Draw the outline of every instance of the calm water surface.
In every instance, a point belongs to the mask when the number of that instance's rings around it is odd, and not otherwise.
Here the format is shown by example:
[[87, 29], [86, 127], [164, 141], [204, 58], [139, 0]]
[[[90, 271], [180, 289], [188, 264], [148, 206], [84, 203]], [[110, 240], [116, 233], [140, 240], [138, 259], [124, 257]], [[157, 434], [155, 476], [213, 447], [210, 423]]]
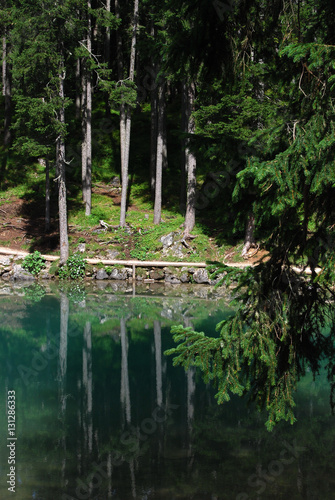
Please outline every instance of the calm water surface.
[[[120, 292], [109, 286], [102, 288], [73, 286], [61, 289], [36, 285], [22, 288], [0, 287], [0, 358], [1, 362], [0, 439], [0, 499], [51, 500], [113, 499], [118, 500], [190, 499], [194, 500], [301, 499], [335, 499], [335, 430], [329, 402], [330, 388], [323, 371], [315, 381], [308, 373], [300, 383], [297, 398], [296, 414], [298, 421], [295, 425], [281, 424], [270, 434], [264, 427], [265, 417], [237, 397], [221, 407], [216, 404], [213, 388], [205, 386], [197, 372], [172, 366], [172, 359], [162, 354], [174, 344], [169, 330], [173, 324], [183, 324], [215, 336], [215, 324], [232, 313], [225, 300], [213, 296], [204, 288], [145, 288]], [[8, 491], [9, 455], [6, 404], [8, 391], [15, 391], [15, 469], [15, 494]]]

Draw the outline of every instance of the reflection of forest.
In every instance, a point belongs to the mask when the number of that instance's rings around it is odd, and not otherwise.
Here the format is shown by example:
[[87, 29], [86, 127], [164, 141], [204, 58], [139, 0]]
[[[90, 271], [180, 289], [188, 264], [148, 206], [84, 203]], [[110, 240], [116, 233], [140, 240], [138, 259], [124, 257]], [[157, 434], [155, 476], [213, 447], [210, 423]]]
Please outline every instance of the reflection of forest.
[[[18, 402], [18, 434], [20, 438], [20, 453], [18, 464], [21, 498], [71, 498], [159, 499], [188, 498], [206, 500], [256, 498], [261, 492], [264, 498], [332, 498], [334, 430], [329, 413], [329, 392], [323, 376], [313, 382], [309, 375], [301, 382], [298, 400], [299, 422], [293, 427], [283, 423], [271, 434], [264, 429], [264, 420], [240, 399], [234, 399], [226, 406], [217, 406], [211, 389], [203, 384], [194, 368], [187, 372], [180, 368], [173, 368], [171, 359], [162, 353], [173, 345], [169, 326], [178, 323], [210, 333], [219, 319], [230, 313], [224, 301], [206, 301], [172, 297], [126, 297], [102, 294], [95, 296], [87, 294], [75, 299], [63, 292], [58, 296], [46, 295], [38, 301], [15, 296], [16, 316], [11, 303], [1, 299], [0, 306], [4, 311], [0, 332], [1, 383], [15, 388]], [[0, 423], [5, 428], [5, 412], [1, 412]], [[5, 464], [6, 456], [2, 448], [1, 459]], [[5, 493], [0, 489], [0, 498], [6, 498]]]

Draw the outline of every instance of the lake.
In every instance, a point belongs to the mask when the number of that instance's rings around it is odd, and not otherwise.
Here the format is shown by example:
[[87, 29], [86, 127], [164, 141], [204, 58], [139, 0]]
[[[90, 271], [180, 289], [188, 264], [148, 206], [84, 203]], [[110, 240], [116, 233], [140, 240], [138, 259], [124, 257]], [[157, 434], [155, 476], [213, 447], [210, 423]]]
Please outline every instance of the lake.
[[200, 374], [193, 369], [186, 372], [180, 367], [173, 367], [172, 358], [164, 355], [164, 351], [174, 345], [170, 330], [172, 325], [182, 324], [214, 336], [216, 324], [233, 313], [226, 298], [211, 292], [209, 288], [199, 286], [169, 287], [161, 285], [119, 289], [111, 284], [58, 286], [54, 284], [15, 286], [6, 284], [0, 286], [0, 367], [1, 386], [0, 415], [1, 473], [0, 498], [55, 500], [116, 499], [169, 500], [326, 499], [335, 499], [335, 428], [330, 406], [330, 386], [324, 370], [314, 380], [310, 372], [301, 380], [297, 389], [296, 424], [281, 423], [270, 433], [264, 426], [266, 416], [258, 412], [242, 398], [235, 397], [223, 405], [217, 405], [214, 388], [204, 384]]

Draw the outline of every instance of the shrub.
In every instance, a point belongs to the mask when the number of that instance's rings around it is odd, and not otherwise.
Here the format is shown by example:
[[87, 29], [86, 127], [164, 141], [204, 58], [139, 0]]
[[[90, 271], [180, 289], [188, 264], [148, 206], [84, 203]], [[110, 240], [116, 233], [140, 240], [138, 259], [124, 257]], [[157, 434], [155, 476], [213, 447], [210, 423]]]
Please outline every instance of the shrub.
[[30, 254], [25, 257], [22, 264], [22, 267], [34, 275], [38, 275], [41, 270], [45, 268], [45, 265], [44, 260], [41, 255], [39, 251], [36, 251], [32, 254]]
[[59, 279], [66, 279], [68, 278], [73, 279], [84, 278], [86, 263], [81, 254], [77, 253], [72, 256], [68, 258], [67, 262], [59, 270]]

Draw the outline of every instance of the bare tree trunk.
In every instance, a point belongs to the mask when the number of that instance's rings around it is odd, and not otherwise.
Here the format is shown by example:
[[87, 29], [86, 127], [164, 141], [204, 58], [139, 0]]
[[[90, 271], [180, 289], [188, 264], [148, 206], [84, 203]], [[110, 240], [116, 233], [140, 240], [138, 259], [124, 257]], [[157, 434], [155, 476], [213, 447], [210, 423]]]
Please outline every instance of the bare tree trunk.
[[[185, 235], [188, 236], [194, 228], [195, 222], [195, 213], [196, 191], [196, 159], [194, 154], [189, 147], [190, 139], [189, 137], [187, 140], [187, 145], [185, 153], [186, 160], [187, 184], [187, 198], [186, 203], [185, 226]], [[194, 134], [195, 126], [195, 122], [192, 114], [194, 110], [195, 92], [195, 85], [194, 82], [187, 84], [187, 120], [188, 122], [187, 129], [189, 136]]]
[[[111, 30], [110, 25], [106, 27], [105, 47], [105, 62], [107, 63], [107, 67], [110, 68], [111, 56]], [[109, 15], [111, 12], [111, 0], [106, 0], [106, 10]]]
[[76, 90], [75, 109], [75, 115], [76, 119], [80, 119], [81, 113], [81, 61], [79, 57], [78, 56], [76, 63], [76, 71], [75, 75], [76, 79]]
[[91, 57], [92, 49], [92, 21], [90, 12], [91, 6], [91, 0], [87, 0], [88, 9], [87, 32], [87, 48], [88, 54], [85, 66], [83, 92], [85, 99], [85, 106], [83, 116], [84, 123], [83, 127], [84, 137], [82, 148], [82, 170], [83, 192], [83, 199], [85, 203], [85, 215], [91, 215], [91, 193], [92, 183], [91, 179], [92, 161], [92, 134], [91, 130], [92, 114], [92, 77], [90, 67], [89, 58]]
[[[128, 182], [129, 159], [131, 124], [131, 111], [128, 106], [127, 109], [122, 109], [125, 104], [121, 105], [120, 118], [120, 131], [121, 153], [121, 174], [122, 182], [121, 201], [120, 222], [120, 226], [123, 227], [125, 223], [127, 204]], [[138, 0], [134, 0], [133, 27], [131, 45], [129, 72], [128, 79], [132, 82], [134, 81], [136, 50], [136, 43], [138, 24], [138, 18], [139, 2]], [[115, 3], [117, 17], [119, 17], [119, 7], [118, 0], [116, 0]], [[118, 42], [118, 49], [120, 48], [121, 42]], [[122, 72], [122, 67], [119, 62], [119, 67]], [[119, 58], [122, 58], [119, 53]]]
[[153, 221], [156, 225], [160, 223], [161, 219], [162, 193], [162, 179], [163, 157], [164, 151], [163, 147], [164, 123], [164, 100], [165, 82], [162, 80], [159, 85], [158, 90], [158, 113], [157, 138], [156, 165], [155, 195], [154, 212], [154, 217]]
[[255, 221], [253, 213], [250, 213], [248, 217], [247, 225], [246, 226], [245, 239], [243, 248], [241, 254], [244, 258], [246, 255], [250, 248], [251, 248], [255, 245], [254, 234], [255, 225]]
[[45, 158], [45, 169], [46, 173], [45, 188], [45, 231], [48, 232], [50, 231], [50, 169], [49, 160]]
[[[58, 174], [58, 197], [59, 219], [60, 249], [60, 264], [64, 264], [67, 260], [69, 255], [68, 232], [67, 221], [67, 195], [66, 191], [65, 160], [65, 141], [63, 135], [63, 129], [57, 139], [56, 150], [56, 167]], [[59, 96], [62, 104], [59, 113], [59, 121], [62, 127], [65, 127], [64, 91], [64, 67], [62, 63], [61, 71], [59, 75]]]
[[[155, 194], [155, 186], [156, 164], [157, 137], [157, 113], [158, 109], [157, 100], [157, 88], [155, 84], [151, 91], [151, 127], [150, 158], [150, 182], [151, 196], [154, 201]], [[153, 62], [152, 65], [154, 78], [157, 78], [156, 66]]]
[[86, 73], [84, 67], [84, 62], [82, 58], [82, 73], [81, 77], [82, 87], [81, 101], [82, 117], [82, 146], [81, 150], [82, 172], [82, 198], [84, 203], [86, 203], [86, 177], [87, 155], [87, 136], [86, 138], [87, 130], [86, 124], [87, 118], [87, 84]]
[[181, 143], [181, 167], [180, 190], [180, 210], [184, 215], [186, 211], [186, 140], [185, 136], [188, 130], [188, 116], [187, 109], [188, 111], [187, 102], [187, 86], [185, 80], [182, 83], [182, 91], [181, 114], [181, 130], [182, 134]]
[[8, 48], [6, 36], [6, 32], [3, 38], [2, 71], [3, 86], [4, 104], [4, 135], [3, 140], [4, 146], [9, 146], [11, 143], [11, 130], [10, 130], [12, 114], [12, 109], [11, 86], [11, 74], [10, 67], [7, 61], [8, 53]]

